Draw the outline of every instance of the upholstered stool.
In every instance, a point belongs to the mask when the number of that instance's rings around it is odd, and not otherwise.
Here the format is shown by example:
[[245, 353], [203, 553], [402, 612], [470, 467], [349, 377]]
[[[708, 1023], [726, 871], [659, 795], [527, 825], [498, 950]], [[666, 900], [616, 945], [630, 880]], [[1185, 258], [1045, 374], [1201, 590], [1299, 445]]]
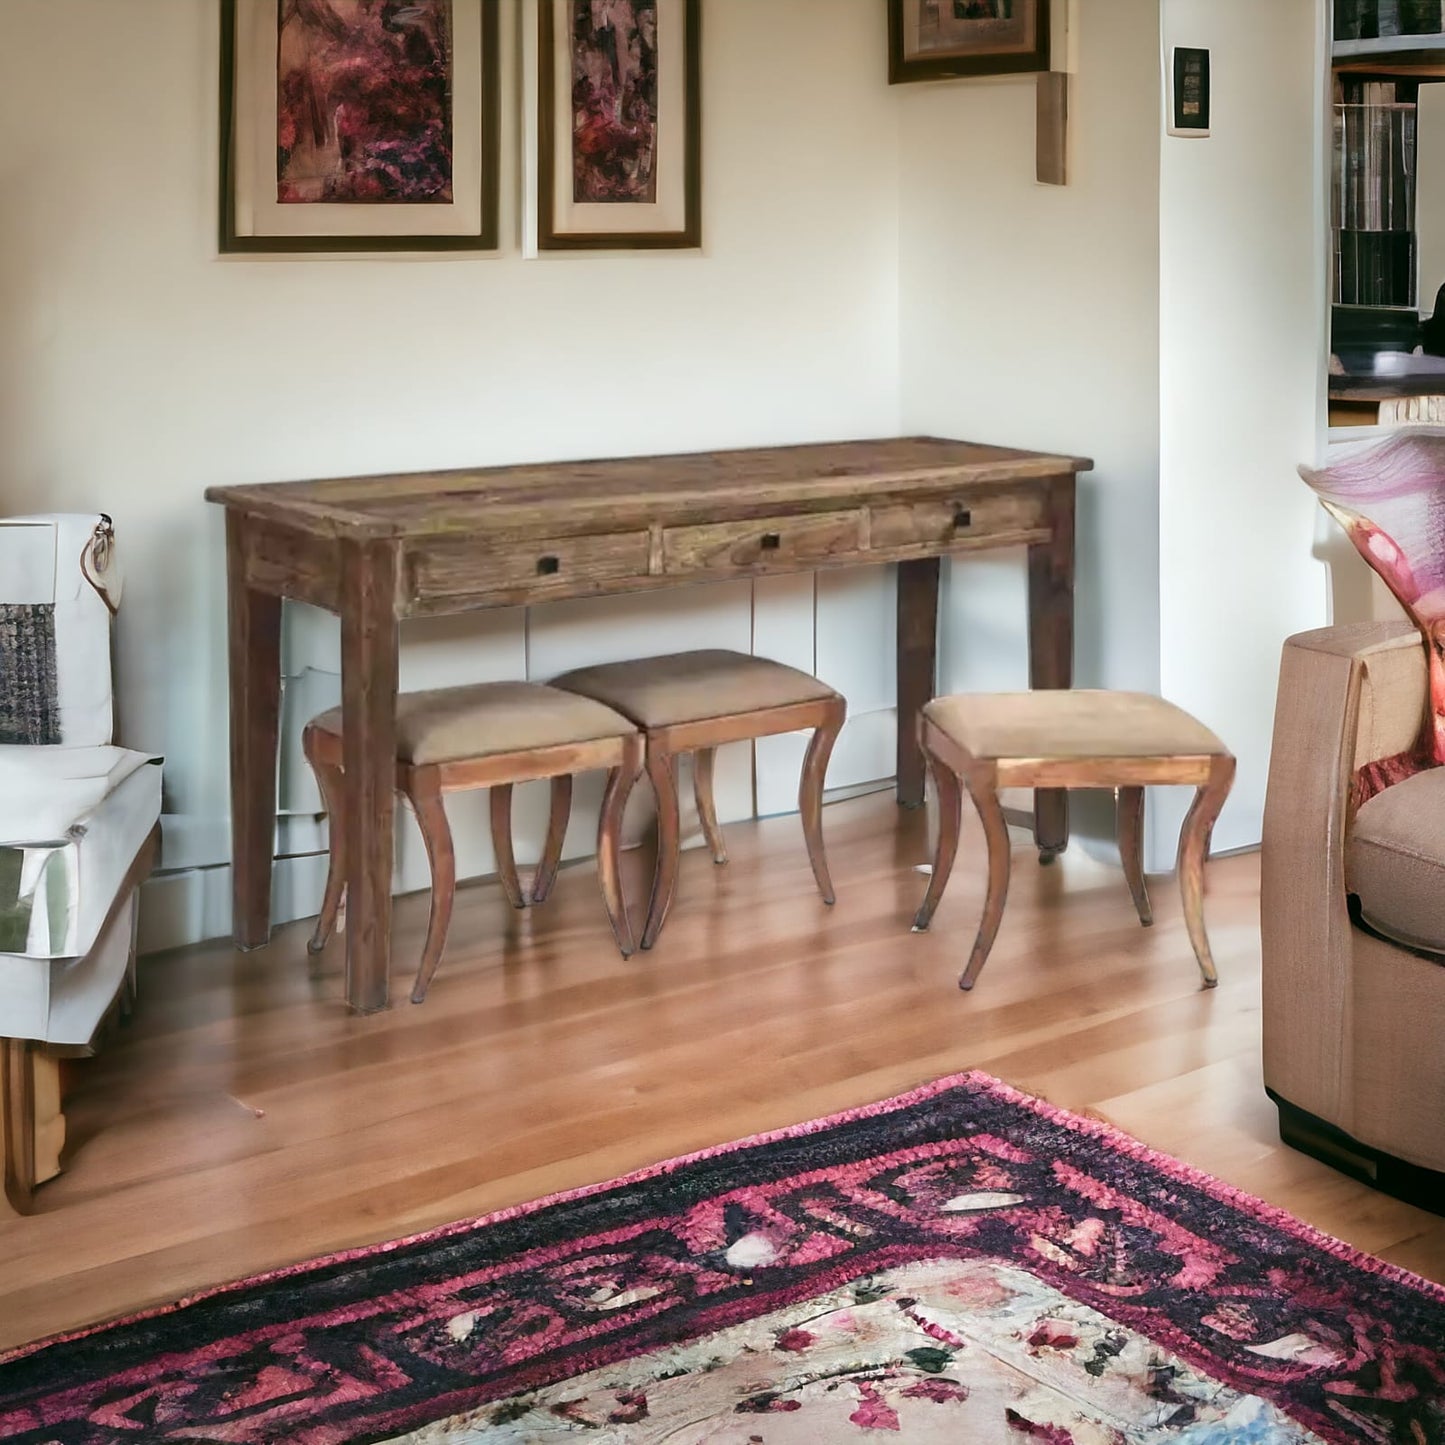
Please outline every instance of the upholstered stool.
[[1108, 691], [1042, 690], [1024, 693], [963, 695], [935, 699], [923, 708], [919, 723], [922, 746], [938, 787], [940, 820], [936, 854], [927, 894], [915, 917], [915, 930], [926, 930], [954, 865], [961, 822], [961, 784], [967, 788], [983, 823], [988, 849], [988, 885], [982, 920], [960, 987], [971, 989], [986, 960], [1001, 921], [1010, 876], [1010, 841], [997, 790], [1006, 786], [1115, 788], [1121, 860], [1142, 925], [1153, 922], [1142, 867], [1143, 787], [1152, 784], [1194, 784], [1198, 791], [1180, 833], [1178, 867], [1187, 930], [1207, 989], [1218, 983], [1202, 916], [1202, 869], [1213, 825], [1230, 790], [1236, 761], [1212, 731], [1174, 705], [1151, 695]]
[[847, 713], [844, 698], [811, 675], [768, 659], [724, 650], [702, 650], [583, 668], [553, 679], [553, 686], [597, 699], [646, 730], [646, 767], [658, 799], [658, 861], [641, 947], [650, 949], [661, 931], [675, 890], [679, 858], [679, 814], [676, 784], [677, 756], [694, 753], [694, 788], [702, 827], [716, 864], [727, 862], [713, 799], [714, 750], [724, 743], [813, 728], [800, 782], [799, 806], [812, 871], [825, 903], [834, 901], [821, 830], [822, 791], [828, 760]]
[[[618, 872], [620, 827], [627, 798], [644, 761], [643, 739], [631, 722], [600, 702], [533, 682], [499, 682], [402, 694], [397, 701], [397, 789], [412, 803], [426, 848], [433, 882], [428, 927], [412, 1000], [420, 1004], [441, 958], [451, 917], [455, 884], [455, 856], [442, 796], [447, 792], [489, 787], [491, 832], [499, 876], [509, 901], [517, 908], [543, 902], [555, 878], [570, 810], [573, 774], [594, 769], [609, 770], [598, 826], [598, 871], [604, 902], [616, 941], [624, 957], [635, 951]], [[316, 774], [330, 819], [331, 853], [322, 909], [309, 949], [320, 952], [334, 926], [344, 890], [341, 709], [334, 709], [311, 720], [303, 734], [303, 749]], [[511, 835], [511, 794], [514, 783], [545, 778], [553, 780], [551, 810], [542, 855], [527, 899], [518, 880]]]

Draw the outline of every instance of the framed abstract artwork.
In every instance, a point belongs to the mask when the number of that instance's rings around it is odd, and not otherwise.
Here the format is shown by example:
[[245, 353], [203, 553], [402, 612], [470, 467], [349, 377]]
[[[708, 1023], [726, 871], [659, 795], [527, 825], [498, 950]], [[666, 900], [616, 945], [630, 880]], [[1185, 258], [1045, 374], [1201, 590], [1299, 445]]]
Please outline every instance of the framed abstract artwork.
[[496, 0], [222, 0], [220, 116], [220, 248], [222, 252], [343, 252], [496, 249], [498, 234], [499, 86]]
[[537, 245], [541, 250], [694, 247], [701, 245], [701, 151], [700, 0], [538, 0]]
[[889, 78], [891, 83], [1048, 70], [1050, 66], [1049, 29], [1049, 0], [889, 0]]

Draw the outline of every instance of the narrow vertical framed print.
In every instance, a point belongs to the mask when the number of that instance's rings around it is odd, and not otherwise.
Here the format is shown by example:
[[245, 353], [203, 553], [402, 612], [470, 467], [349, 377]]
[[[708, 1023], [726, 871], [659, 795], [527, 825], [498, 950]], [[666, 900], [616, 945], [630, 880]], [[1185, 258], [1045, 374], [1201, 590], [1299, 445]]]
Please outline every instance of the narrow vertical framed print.
[[1169, 112], [1168, 134], [1175, 136], [1208, 137], [1210, 124], [1210, 65], [1208, 49], [1193, 47], [1174, 47], [1168, 76]]
[[220, 243], [221, 252], [327, 252], [493, 250], [498, 244], [499, 85], [497, 0], [221, 0]]
[[700, 0], [538, 0], [537, 99], [537, 244], [540, 250], [689, 248], [701, 245], [701, 121]]

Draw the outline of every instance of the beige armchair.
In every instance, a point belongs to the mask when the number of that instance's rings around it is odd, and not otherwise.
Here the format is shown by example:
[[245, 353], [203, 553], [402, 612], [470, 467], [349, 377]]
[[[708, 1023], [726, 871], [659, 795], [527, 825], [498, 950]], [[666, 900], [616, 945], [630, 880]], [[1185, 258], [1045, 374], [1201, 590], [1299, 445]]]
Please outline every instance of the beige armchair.
[[1415, 752], [1427, 706], [1426, 656], [1418, 630], [1405, 623], [1371, 623], [1322, 629], [1294, 636], [1284, 646], [1263, 832], [1262, 895], [1264, 1074], [1285, 1142], [1401, 1198], [1445, 1213], [1445, 768], [1430, 768]]

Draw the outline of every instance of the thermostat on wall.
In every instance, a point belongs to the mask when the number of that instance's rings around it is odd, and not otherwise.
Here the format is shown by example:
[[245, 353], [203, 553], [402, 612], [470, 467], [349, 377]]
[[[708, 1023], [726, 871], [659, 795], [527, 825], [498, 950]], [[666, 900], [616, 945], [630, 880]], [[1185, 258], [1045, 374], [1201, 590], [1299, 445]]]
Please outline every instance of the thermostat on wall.
[[1207, 137], [1209, 133], [1210, 90], [1209, 51], [1203, 48], [1175, 47], [1172, 51], [1172, 62], [1169, 68], [1169, 115], [1168, 134], [1179, 136]]

